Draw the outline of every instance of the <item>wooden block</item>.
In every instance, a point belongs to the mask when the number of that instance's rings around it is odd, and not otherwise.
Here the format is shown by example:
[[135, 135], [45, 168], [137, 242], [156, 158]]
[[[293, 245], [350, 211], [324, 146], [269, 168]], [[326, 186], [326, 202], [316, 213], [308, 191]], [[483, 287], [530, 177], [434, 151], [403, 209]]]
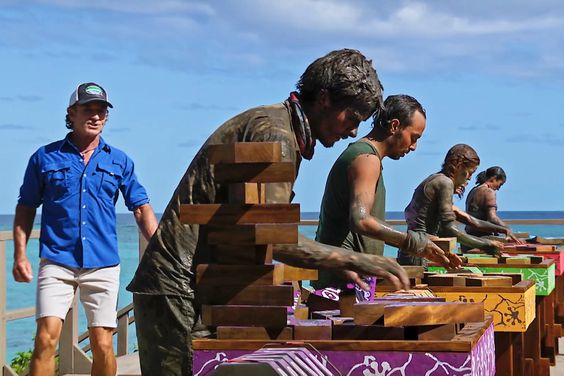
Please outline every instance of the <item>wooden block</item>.
[[314, 269], [308, 269], [296, 267], [284, 264], [283, 271], [283, 280], [286, 282], [306, 280], [318, 280], [318, 270]]
[[349, 323], [353, 323], [354, 321], [353, 317], [347, 317], [338, 316], [334, 317], [330, 317], [331, 322], [332, 320], [333, 326], [346, 324]]
[[451, 340], [455, 337], [456, 333], [456, 324], [452, 323], [451, 324], [435, 325], [428, 325], [413, 327], [406, 327], [406, 332], [413, 330], [415, 333], [415, 338], [412, 339], [422, 340], [435, 341], [433, 340], [446, 341]]
[[431, 302], [429, 303], [409, 303], [409, 305], [400, 306], [390, 305], [385, 308], [384, 317], [384, 324], [387, 326], [403, 326], [426, 325], [436, 325], [454, 323], [460, 323], [482, 321], [484, 320], [484, 310], [483, 303], [472, 303], [452, 302], [439, 303]]
[[431, 272], [425, 271], [422, 280], [425, 283], [427, 283], [427, 279], [428, 277], [433, 275], [437, 275], [439, 273], [433, 272]]
[[306, 304], [311, 312], [313, 313], [316, 311], [328, 311], [337, 310], [338, 312], [339, 306], [339, 302], [335, 300], [330, 299], [314, 294], [310, 294], [307, 299]]
[[228, 202], [232, 204], [257, 204], [266, 203], [266, 185], [257, 183], [236, 183], [234, 184], [229, 184], [228, 189]]
[[495, 276], [483, 276], [481, 277], [470, 277], [466, 278], [466, 286], [489, 287], [513, 287], [513, 281], [511, 277]]
[[219, 245], [215, 246], [213, 245], [209, 247], [210, 252], [213, 262], [218, 264], [231, 265], [264, 264], [269, 264], [273, 262], [272, 251], [272, 245], [236, 245], [228, 244], [226, 245]]
[[520, 273], [484, 273], [483, 276], [497, 276], [510, 277], [512, 280], [512, 285], [515, 285], [519, 283], [523, 279], [523, 275]]
[[195, 204], [191, 205], [180, 205], [180, 221], [185, 224], [233, 225], [238, 224], [277, 223], [299, 223], [300, 219], [300, 213], [299, 204], [263, 204], [259, 205], [237, 204]]
[[257, 340], [293, 340], [293, 329], [290, 327], [275, 328], [257, 327], [247, 326], [249, 327], [233, 326], [219, 326], [217, 329], [217, 339], [234, 339]]
[[523, 232], [514, 232], [513, 235], [517, 238], [521, 239], [525, 239], [530, 237], [529, 233]]
[[402, 266], [402, 268], [406, 271], [408, 278], [412, 279], [417, 278], [422, 278], [424, 277], [425, 269], [423, 266]]
[[432, 239], [433, 244], [434, 243], [445, 252], [448, 253], [455, 253], [455, 252], [457, 248], [457, 238], [455, 237], [446, 237], [444, 238], [440, 238]]
[[[378, 278], [377, 281], [377, 285], [382, 286], [393, 286], [393, 284], [390, 280], [386, 279], [382, 279]], [[423, 279], [414, 277], [409, 277], [409, 282], [411, 287], [421, 283]]]
[[334, 317], [340, 317], [340, 310], [338, 309], [327, 310], [321, 311], [314, 311], [310, 309], [311, 313], [312, 319], [330, 319]]
[[468, 258], [469, 264], [480, 265], [498, 264], [498, 259], [494, 257], [477, 257], [473, 258]]
[[293, 320], [291, 323], [293, 327], [294, 335], [294, 340], [331, 340], [332, 336], [332, 324], [331, 320], [317, 319], [319, 320]]
[[533, 252], [551, 252], [555, 251], [556, 247], [552, 245], [534, 244], [517, 244], [516, 247], [517, 251]]
[[297, 304], [294, 308], [294, 313], [293, 317], [296, 319], [301, 320], [307, 320], [309, 317], [309, 311], [308, 307], [304, 304]]
[[382, 325], [359, 325], [346, 323], [341, 325], [333, 325], [332, 332], [333, 340], [405, 340], [405, 331], [403, 327], [385, 327]]
[[393, 302], [387, 303], [359, 303], [354, 305], [354, 316], [355, 324], [366, 325], [370, 325], [383, 318], [384, 326], [401, 326], [434, 325], [482, 321], [484, 320], [484, 311], [482, 303], [445, 302], [444, 303], [432, 302], [419, 303], [415, 302], [403, 303]]
[[198, 287], [205, 286], [259, 285], [280, 285], [283, 281], [283, 264], [249, 265], [228, 265], [206, 264], [201, 264], [197, 266], [196, 275], [196, 282]]
[[541, 244], [548, 245], [564, 245], [564, 238], [558, 237], [548, 237], [536, 236], [532, 238], [527, 240], [528, 242]]
[[294, 303], [293, 287], [289, 285], [269, 286], [252, 286], [254, 285], [244, 286], [240, 285], [238, 286], [199, 286], [196, 290], [199, 302], [209, 305], [254, 305], [277, 306], [292, 306]]
[[397, 301], [390, 302], [386, 302], [370, 303], [365, 302], [359, 303], [355, 303], [353, 306], [353, 311], [352, 315], [354, 319], [354, 323], [357, 325], [373, 325], [380, 321], [379, 320], [383, 319], [385, 306], [388, 304], [397, 303]]
[[202, 324], [212, 326], [250, 326], [273, 327], [282, 327], [286, 326], [287, 318], [287, 307], [283, 306], [258, 306], [236, 305], [202, 305]]
[[210, 164], [227, 163], [263, 163], [280, 162], [282, 159], [281, 144], [276, 142], [244, 142], [242, 143], [223, 144], [215, 145], [209, 145], [207, 148], [208, 160]]
[[257, 183], [266, 183], [293, 182], [296, 177], [295, 164], [291, 162], [277, 162], [275, 163], [234, 163], [216, 164], [214, 168], [214, 173], [215, 181], [219, 183], [242, 183], [246, 182]]
[[341, 316], [346, 317], [353, 317], [353, 312], [354, 312], [353, 308], [356, 303], [356, 296], [354, 291], [350, 292], [348, 291], [344, 291], [339, 294], [339, 307], [341, 314]]
[[457, 274], [462, 275], [477, 275], [475, 276], [483, 275], [483, 274], [479, 268], [477, 267], [470, 266], [466, 266], [462, 268], [457, 270]]
[[384, 296], [374, 298], [374, 302], [387, 301], [416, 302], [443, 302], [447, 300], [443, 297], [433, 296], [422, 296], [403, 294], [397, 294], [391, 293], [393, 294], [388, 294]]
[[277, 224], [266, 223], [266, 224], [235, 225], [213, 226], [209, 226], [208, 231], [208, 243], [213, 245], [228, 244], [247, 244], [251, 245], [282, 244], [296, 244], [298, 241], [298, 225], [285, 223]]
[[529, 258], [527, 257], [509, 257], [505, 258], [505, 263], [508, 264], [531, 264], [531, 262]]
[[427, 284], [430, 286], [466, 286], [466, 277], [454, 274], [435, 274], [437, 275], [427, 276]]
[[417, 297], [429, 297], [433, 298], [436, 297], [434, 293], [431, 290], [427, 289], [411, 289], [407, 290], [398, 291], [385, 295], [403, 295]]
[[532, 252], [530, 253], [539, 252], [551, 252], [555, 250], [555, 246], [550, 245], [536, 244], [507, 244], [503, 247], [505, 252]]
[[540, 264], [544, 261], [544, 257], [542, 256], [528, 256], [529, 259], [531, 264]]

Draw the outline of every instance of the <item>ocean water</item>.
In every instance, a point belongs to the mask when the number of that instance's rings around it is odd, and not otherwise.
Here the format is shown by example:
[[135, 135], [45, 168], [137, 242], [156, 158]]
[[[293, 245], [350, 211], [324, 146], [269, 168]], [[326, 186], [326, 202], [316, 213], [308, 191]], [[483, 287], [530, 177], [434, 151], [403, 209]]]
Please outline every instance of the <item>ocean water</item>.
[[[121, 308], [133, 301], [131, 294], [125, 290], [135, 271], [138, 263], [138, 231], [133, 216], [129, 214], [118, 214], [118, 238], [121, 261], [120, 293], [118, 307]], [[35, 281], [28, 284], [14, 282], [11, 273], [13, 258], [13, 243], [8, 240], [6, 250], [7, 265], [6, 270], [8, 282], [7, 301], [7, 306], [9, 310], [34, 306], [35, 302]], [[7, 326], [7, 360], [11, 360], [18, 351], [27, 351], [33, 347], [33, 338], [35, 331], [35, 318], [29, 318], [9, 322]], [[532, 235], [564, 237], [564, 225], [511, 225], [512, 229], [516, 232], [526, 232]], [[560, 211], [551, 212], [499, 212], [501, 218], [506, 219], [564, 219], [564, 212]], [[28, 245], [27, 252], [33, 267], [34, 275], [36, 274], [39, 260], [38, 255], [38, 240], [31, 240]], [[0, 231], [11, 231], [13, 219], [12, 215], [0, 215]], [[315, 226], [300, 226], [300, 232], [311, 238], [315, 237]], [[130, 339], [130, 352], [136, 348], [136, 339], [134, 325], [130, 325], [129, 329]], [[86, 324], [82, 308], [80, 306], [79, 323], [79, 329], [81, 333], [86, 330]], [[403, 219], [403, 212], [388, 212], [387, 219]], [[304, 212], [301, 217], [305, 219], [318, 219], [318, 213]], [[395, 257], [396, 248], [386, 246], [385, 255]], [[405, 230], [405, 226], [397, 226], [398, 230]], [[38, 219], [34, 227], [39, 227]]]

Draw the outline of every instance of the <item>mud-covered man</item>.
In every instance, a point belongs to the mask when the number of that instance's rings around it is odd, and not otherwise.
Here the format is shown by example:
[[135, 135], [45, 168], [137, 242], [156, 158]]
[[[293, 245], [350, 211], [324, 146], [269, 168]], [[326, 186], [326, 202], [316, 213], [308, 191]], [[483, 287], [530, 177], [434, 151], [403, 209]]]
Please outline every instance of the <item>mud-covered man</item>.
[[[407, 95], [388, 96], [385, 102], [385, 110], [374, 120], [373, 127], [366, 136], [351, 144], [339, 157], [329, 173], [321, 206], [319, 224], [316, 235], [316, 240], [322, 243], [341, 247], [363, 253], [383, 255], [384, 243], [400, 248], [406, 253], [430, 259], [449, 267], [455, 267], [461, 264], [457, 255], [446, 254], [423, 233], [414, 231], [402, 232], [396, 230], [385, 222], [385, 189], [382, 171], [382, 158], [387, 157], [394, 160], [398, 160], [416, 149], [418, 141], [422, 136], [426, 126], [426, 112], [416, 99]], [[317, 288], [331, 287], [340, 288], [343, 280], [338, 272], [321, 271], [319, 281], [312, 281], [312, 285]]]
[[[355, 50], [344, 49], [334, 51], [315, 61], [308, 67], [298, 82], [296, 92], [292, 92], [287, 100], [278, 104], [254, 108], [240, 114], [224, 123], [211, 135], [197, 154], [181, 180], [164, 212], [157, 231], [149, 243], [133, 280], [127, 288], [134, 293], [134, 304], [142, 374], [192, 375], [191, 339], [208, 333], [198, 322], [200, 307], [195, 297], [195, 266], [208, 261], [209, 254], [205, 236], [200, 236], [206, 228], [195, 225], [184, 226], [179, 219], [180, 204], [216, 203], [227, 202], [226, 187], [217, 184], [207, 158], [207, 145], [241, 142], [279, 142], [282, 146], [283, 160], [293, 162], [298, 170], [302, 158], [312, 159], [316, 141], [329, 148], [340, 139], [355, 136], [360, 123], [382, 109], [382, 87], [371, 61]], [[353, 280], [360, 281], [359, 275], [377, 275], [388, 279], [398, 288], [406, 287], [408, 283], [406, 274], [398, 264], [384, 257], [355, 253], [335, 247], [320, 244], [301, 236], [297, 245], [276, 246], [273, 251], [275, 259], [292, 265], [313, 268], [348, 269]], [[267, 203], [289, 203], [292, 197], [292, 184], [271, 184], [267, 189]]]

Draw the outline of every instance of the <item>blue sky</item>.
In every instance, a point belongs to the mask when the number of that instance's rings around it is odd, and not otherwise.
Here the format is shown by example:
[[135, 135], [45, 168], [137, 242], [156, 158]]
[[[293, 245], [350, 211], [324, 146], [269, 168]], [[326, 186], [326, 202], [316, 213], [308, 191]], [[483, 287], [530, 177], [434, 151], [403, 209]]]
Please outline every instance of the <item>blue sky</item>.
[[[250, 107], [284, 101], [308, 63], [332, 50], [345, 47], [359, 49], [372, 60], [384, 85], [386, 95], [404, 93], [417, 97], [427, 110], [428, 126], [416, 152], [399, 161], [384, 160], [388, 210], [403, 210], [421, 179], [438, 170], [449, 146], [462, 142], [472, 145], [482, 158], [481, 169], [500, 164], [507, 172], [508, 182], [498, 194], [499, 210], [563, 210], [562, 195], [564, 176], [559, 167], [564, 155], [564, 9], [559, 1], [421, 1], [243, 0], [233, 1], [127, 0], [37, 0], [0, 0], [0, 159], [0, 214], [12, 214], [28, 157], [41, 145], [65, 137], [64, 117], [69, 95], [79, 82], [94, 81], [105, 87], [114, 106], [103, 135], [109, 143], [127, 152], [134, 159], [138, 176], [147, 189], [156, 212], [162, 211], [190, 161], [207, 136], [225, 120]], [[330, 149], [317, 148], [314, 160], [303, 163], [295, 190], [303, 211], [318, 211], [328, 169], [349, 141], [342, 141]], [[367, 122], [359, 129], [362, 136], [370, 129]], [[127, 211], [121, 202], [117, 211]]]

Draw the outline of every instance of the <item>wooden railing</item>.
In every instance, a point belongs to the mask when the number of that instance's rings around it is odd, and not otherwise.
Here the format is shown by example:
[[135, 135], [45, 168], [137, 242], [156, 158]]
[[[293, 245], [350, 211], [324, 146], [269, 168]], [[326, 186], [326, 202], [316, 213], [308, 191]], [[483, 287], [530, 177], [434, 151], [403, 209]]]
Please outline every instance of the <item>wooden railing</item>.
[[[509, 225], [513, 224], [524, 225], [564, 225], [564, 219], [503, 219], [504, 222]], [[310, 226], [318, 226], [318, 219], [302, 219], [299, 225]], [[400, 225], [406, 225], [405, 220], [401, 219], [389, 219], [385, 222], [395, 226]]]
[[[78, 334], [78, 306], [77, 299], [75, 299], [64, 321], [60, 339], [58, 355], [59, 359], [59, 374], [77, 374], [82, 373], [89, 374], [92, 362], [90, 357], [86, 353], [91, 349], [89, 344], [83, 346], [79, 345], [90, 337], [88, 331]], [[14, 240], [10, 231], [1, 231], [0, 236], [0, 364], [1, 376], [17, 376], [16, 372], [12, 369], [6, 359], [7, 351], [7, 322], [35, 316], [35, 307], [30, 307], [11, 310], [7, 310], [7, 269], [6, 242]], [[117, 355], [120, 356], [128, 354], [129, 343], [128, 326], [134, 322], [133, 305], [129, 304], [117, 312], [117, 327], [114, 331], [114, 335], [117, 335]], [[139, 241], [139, 249], [140, 257], [147, 243], [141, 235]], [[33, 230], [29, 239], [39, 239], [39, 230]]]

